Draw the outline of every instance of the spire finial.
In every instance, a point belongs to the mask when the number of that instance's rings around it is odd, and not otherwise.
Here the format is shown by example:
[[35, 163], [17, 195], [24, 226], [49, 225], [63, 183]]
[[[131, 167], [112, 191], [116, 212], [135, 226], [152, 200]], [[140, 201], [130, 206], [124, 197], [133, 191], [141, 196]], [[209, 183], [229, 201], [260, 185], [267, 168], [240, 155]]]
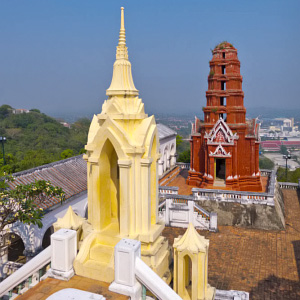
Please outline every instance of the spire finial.
[[126, 46], [126, 38], [125, 33], [124, 16], [124, 7], [121, 7], [121, 23], [120, 27], [119, 42], [119, 46], [124, 45]]
[[125, 8], [121, 7], [121, 20], [119, 37], [119, 41], [117, 47], [116, 56], [116, 60], [114, 64], [113, 76], [111, 84], [107, 91], [107, 95], [111, 96], [116, 95], [134, 95], [134, 96], [138, 95], [138, 91], [135, 87], [133, 81], [131, 71], [131, 65], [128, 59], [128, 51], [126, 45], [125, 31], [124, 20], [124, 9]]
[[119, 43], [118, 43], [116, 55], [116, 59], [124, 59], [128, 60], [128, 53], [126, 45], [125, 27], [124, 24], [124, 7], [121, 7], [121, 20], [119, 38]]

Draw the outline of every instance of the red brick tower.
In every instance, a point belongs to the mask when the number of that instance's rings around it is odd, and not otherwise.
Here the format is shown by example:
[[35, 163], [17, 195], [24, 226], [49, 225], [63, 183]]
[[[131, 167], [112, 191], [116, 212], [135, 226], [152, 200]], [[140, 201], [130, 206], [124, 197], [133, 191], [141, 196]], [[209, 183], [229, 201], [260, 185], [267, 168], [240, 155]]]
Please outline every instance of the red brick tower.
[[251, 120], [246, 120], [246, 110], [243, 103], [244, 94], [242, 90], [242, 77], [240, 74], [240, 62], [237, 56], [237, 51], [230, 43], [222, 42], [212, 51], [213, 57], [210, 63], [210, 72], [208, 77], [207, 106], [203, 108], [204, 114], [204, 122], [196, 118], [192, 128], [191, 145], [191, 166], [187, 183], [191, 185], [206, 188], [223, 188], [235, 190], [252, 191], [262, 191], [259, 168], [259, 144], [258, 125], [255, 119]]

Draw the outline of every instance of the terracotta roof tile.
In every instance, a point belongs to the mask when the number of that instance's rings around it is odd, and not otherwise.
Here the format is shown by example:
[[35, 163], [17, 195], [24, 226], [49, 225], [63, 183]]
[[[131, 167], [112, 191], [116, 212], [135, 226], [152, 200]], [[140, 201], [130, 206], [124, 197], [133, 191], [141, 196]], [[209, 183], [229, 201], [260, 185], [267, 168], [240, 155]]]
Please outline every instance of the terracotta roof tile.
[[[37, 180], [45, 180], [50, 181], [52, 185], [60, 187], [64, 190], [67, 199], [86, 190], [87, 190], [87, 171], [86, 162], [83, 160], [81, 155], [70, 158], [45, 165], [13, 174], [15, 178], [14, 182], [10, 184], [10, 187], [13, 187], [19, 184], [28, 184]], [[54, 205], [59, 203], [59, 199], [53, 198], [43, 203], [37, 204], [44, 209], [49, 208]]]

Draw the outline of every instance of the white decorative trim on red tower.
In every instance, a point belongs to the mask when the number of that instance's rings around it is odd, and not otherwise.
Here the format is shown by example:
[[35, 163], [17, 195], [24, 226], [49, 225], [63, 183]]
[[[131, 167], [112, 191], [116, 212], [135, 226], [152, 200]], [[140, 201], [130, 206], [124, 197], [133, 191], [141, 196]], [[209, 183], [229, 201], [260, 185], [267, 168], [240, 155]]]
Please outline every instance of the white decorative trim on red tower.
[[236, 140], [239, 138], [236, 132], [234, 135], [231, 130], [224, 120], [221, 117], [216, 123], [209, 133], [205, 133], [205, 134], [204, 138], [207, 139], [207, 144], [210, 145], [217, 145], [221, 144], [226, 145], [234, 145], [234, 140]]
[[222, 147], [221, 142], [213, 153], [211, 150], [209, 156], [214, 157], [231, 157], [231, 153], [229, 152], [227, 153], [225, 149]]

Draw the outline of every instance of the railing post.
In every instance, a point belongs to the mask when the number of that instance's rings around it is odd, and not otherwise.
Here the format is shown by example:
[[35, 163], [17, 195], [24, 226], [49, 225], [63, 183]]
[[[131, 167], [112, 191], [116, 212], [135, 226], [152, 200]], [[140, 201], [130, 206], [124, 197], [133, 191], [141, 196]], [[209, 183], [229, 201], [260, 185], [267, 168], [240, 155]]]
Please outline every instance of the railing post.
[[133, 240], [127, 239], [122, 239], [115, 247], [114, 253], [115, 267], [115, 279], [111, 285], [109, 286], [109, 290], [117, 293], [125, 295], [130, 296], [132, 300], [140, 300], [142, 295], [142, 287], [140, 283], [136, 279], [135, 274], [135, 270], [136, 258], [141, 256], [141, 245], [140, 241]]
[[217, 213], [213, 212], [211, 212], [210, 215], [210, 219], [209, 230], [212, 231], [216, 232], [217, 230]]
[[60, 229], [51, 235], [51, 247], [52, 251], [51, 256], [51, 269], [48, 269], [47, 276], [62, 280], [68, 280], [75, 275], [74, 271], [73, 264], [75, 258], [77, 254], [77, 233], [75, 230], [65, 229]]
[[192, 223], [195, 227], [194, 220], [194, 201], [190, 200], [188, 200], [188, 206], [189, 212], [188, 210], [189, 218], [189, 223]]
[[50, 246], [47, 248], [21, 267], [20, 269], [16, 270], [13, 274], [9, 276], [0, 283], [0, 298], [6, 295], [10, 298], [15, 296], [14, 290], [20, 293], [25, 291], [30, 288], [38, 282], [39, 270], [42, 272], [43, 266], [47, 265], [50, 261], [51, 257], [51, 248]]
[[170, 207], [172, 203], [172, 199], [166, 199], [165, 214], [165, 225], [169, 226], [170, 224]]

